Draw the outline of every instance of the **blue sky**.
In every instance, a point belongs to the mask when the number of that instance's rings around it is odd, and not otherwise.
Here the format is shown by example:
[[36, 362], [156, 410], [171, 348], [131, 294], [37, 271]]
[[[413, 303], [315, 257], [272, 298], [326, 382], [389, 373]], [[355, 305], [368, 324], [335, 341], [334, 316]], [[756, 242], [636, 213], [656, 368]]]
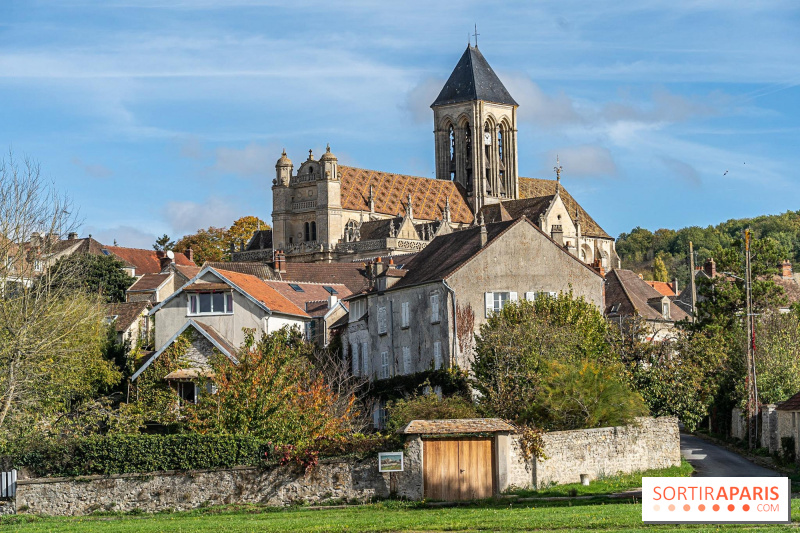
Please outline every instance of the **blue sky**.
[[564, 184], [609, 233], [616, 235], [637, 225], [650, 228], [713, 224], [728, 219], [800, 209], [800, 2], [792, 1], [652, 0], [598, 2], [565, 0], [504, 2], [451, 1], [349, 2], [230, 0], [1, 0], [0, 5], [0, 148], [38, 160], [43, 171], [82, 208], [83, 231], [108, 244], [148, 247], [160, 233], [177, 237], [211, 225], [226, 226], [238, 217], [253, 214], [269, 220], [274, 164], [284, 146], [295, 163], [304, 160], [310, 147], [319, 155], [327, 142], [343, 164], [432, 178], [434, 167], [431, 103], [458, 60], [477, 21], [481, 50], [519, 104], [519, 165], [521, 176], [552, 178], [556, 152], [561, 157]]

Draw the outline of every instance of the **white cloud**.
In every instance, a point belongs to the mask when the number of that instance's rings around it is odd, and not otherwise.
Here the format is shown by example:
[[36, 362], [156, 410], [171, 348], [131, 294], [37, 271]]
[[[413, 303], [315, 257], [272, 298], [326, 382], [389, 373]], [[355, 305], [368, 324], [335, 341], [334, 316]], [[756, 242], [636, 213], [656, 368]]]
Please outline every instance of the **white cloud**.
[[578, 123], [584, 120], [575, 108], [574, 102], [565, 93], [561, 92], [554, 96], [549, 95], [542, 91], [540, 87], [528, 77], [518, 74], [506, 73], [500, 76], [509, 92], [520, 105], [518, 112], [519, 120], [532, 122], [536, 124], [549, 127], [570, 125]]
[[173, 201], [166, 204], [163, 211], [163, 216], [171, 228], [170, 235], [177, 239], [181, 236], [194, 233], [198, 230], [212, 226], [227, 228], [237, 219], [241, 216], [242, 210], [237, 202], [233, 199], [224, 198], [217, 196], [207, 198], [201, 203], [190, 201]]
[[417, 123], [429, 123], [432, 118], [432, 112], [430, 107], [446, 83], [446, 79], [435, 77], [428, 77], [417, 84], [408, 91], [405, 102], [403, 107], [410, 112], [413, 120]]
[[661, 156], [660, 160], [672, 175], [693, 186], [698, 187], [702, 184], [702, 181], [699, 172], [692, 166], [687, 163], [671, 157]]
[[215, 150], [215, 163], [211, 167], [213, 171], [225, 174], [234, 174], [244, 177], [260, 177], [264, 178], [272, 176], [275, 163], [280, 156], [281, 150], [274, 146], [251, 143], [241, 149], [226, 147], [220, 147]]
[[[563, 169], [562, 177], [586, 177], [615, 176], [617, 172], [617, 167], [610, 151], [602, 146], [592, 145], [578, 145], [548, 151], [544, 161], [552, 162], [554, 167], [557, 157]], [[552, 171], [552, 167], [543, 170], [544, 175]]]

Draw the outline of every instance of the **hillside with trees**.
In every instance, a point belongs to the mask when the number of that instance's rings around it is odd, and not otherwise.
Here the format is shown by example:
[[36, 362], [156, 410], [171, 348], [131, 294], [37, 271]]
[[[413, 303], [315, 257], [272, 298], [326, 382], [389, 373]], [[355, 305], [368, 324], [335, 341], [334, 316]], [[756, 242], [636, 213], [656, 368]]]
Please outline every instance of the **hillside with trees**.
[[689, 242], [694, 243], [695, 259], [698, 266], [708, 257], [718, 257], [724, 249], [741, 246], [742, 233], [745, 228], [751, 227], [755, 239], [768, 241], [783, 259], [789, 259], [793, 264], [800, 263], [800, 210], [776, 215], [766, 215], [753, 218], [732, 219], [714, 226], [703, 228], [695, 226], [675, 230], [662, 228], [654, 232], [638, 226], [627, 233], [621, 233], [617, 240], [616, 249], [624, 268], [640, 273], [647, 280], [670, 281], [677, 278], [680, 286], [685, 286], [689, 279]]

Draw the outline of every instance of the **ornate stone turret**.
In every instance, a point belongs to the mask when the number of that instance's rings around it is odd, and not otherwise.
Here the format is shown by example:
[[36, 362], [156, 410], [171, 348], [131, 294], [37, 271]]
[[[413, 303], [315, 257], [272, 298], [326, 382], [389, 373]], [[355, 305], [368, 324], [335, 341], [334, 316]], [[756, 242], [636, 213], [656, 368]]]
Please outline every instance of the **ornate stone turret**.
[[406, 214], [409, 219], [413, 220], [413, 211], [412, 198], [410, 192], [407, 197], [407, 205]]
[[276, 163], [276, 185], [284, 186], [284, 187], [289, 185], [293, 168], [293, 163], [287, 156], [285, 149], [284, 149], [280, 158]]

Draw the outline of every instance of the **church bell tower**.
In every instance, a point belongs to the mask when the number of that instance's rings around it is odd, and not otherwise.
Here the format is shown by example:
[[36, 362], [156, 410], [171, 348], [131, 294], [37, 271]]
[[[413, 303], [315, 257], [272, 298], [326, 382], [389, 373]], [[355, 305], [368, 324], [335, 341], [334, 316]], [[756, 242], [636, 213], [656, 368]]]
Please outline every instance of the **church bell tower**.
[[477, 213], [484, 205], [519, 197], [517, 153], [517, 103], [511, 96], [476, 46], [468, 45], [445, 85], [432, 105], [435, 127], [436, 178], [458, 182], [466, 190], [473, 212]]

